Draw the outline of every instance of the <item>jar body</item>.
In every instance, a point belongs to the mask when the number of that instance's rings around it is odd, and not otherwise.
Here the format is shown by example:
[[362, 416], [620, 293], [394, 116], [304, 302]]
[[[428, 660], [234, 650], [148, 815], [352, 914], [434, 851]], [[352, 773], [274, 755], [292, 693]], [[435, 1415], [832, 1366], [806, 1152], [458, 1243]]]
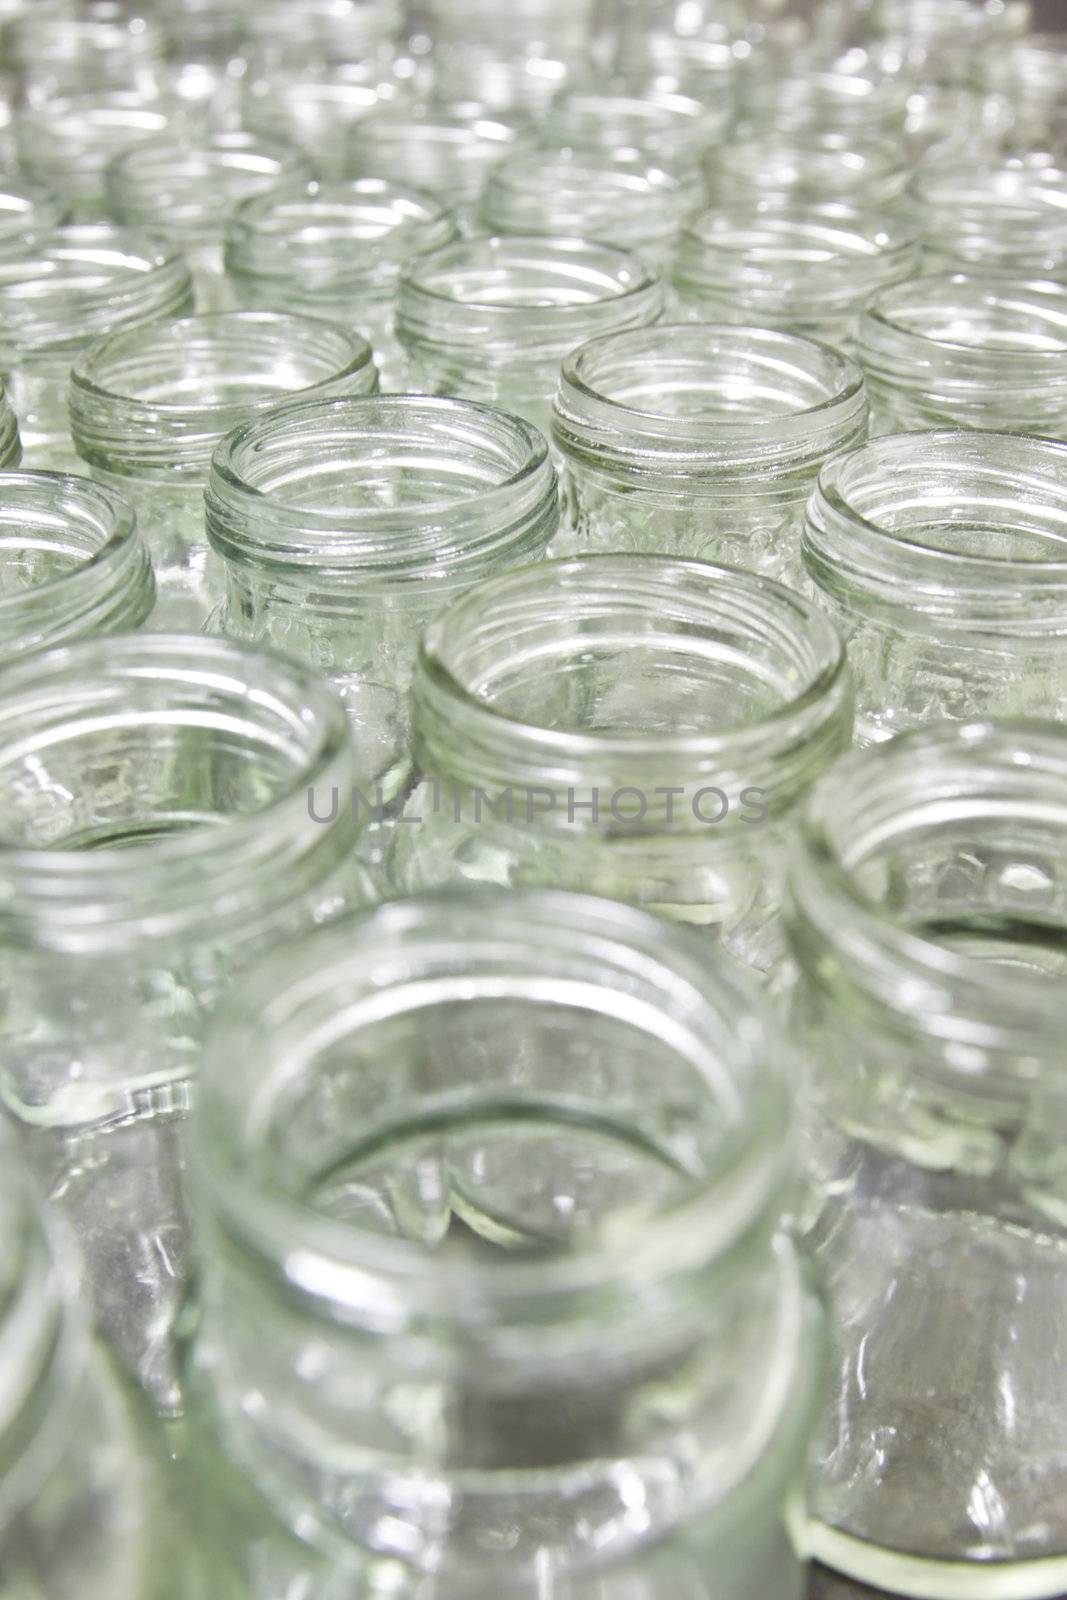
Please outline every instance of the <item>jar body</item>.
[[1062, 1591], [1067, 1535], [1062, 1510], [1061, 1391], [1047, 1381], [1058, 1337], [1055, 1307], [1064, 1291], [1063, 1093], [1059, 1079], [1064, 861], [1062, 729], [1051, 723], [1003, 723], [926, 729], [838, 765], [834, 794], [816, 792], [811, 839], [792, 867], [791, 932], [803, 975], [793, 1026], [806, 1051], [810, 1165], [815, 1185], [809, 1237], [828, 1289], [837, 1351], [836, 1386], [812, 1460], [813, 1551], [818, 1558], [878, 1588], [947, 1597], [994, 1578], [999, 1593], [1055, 1596]]

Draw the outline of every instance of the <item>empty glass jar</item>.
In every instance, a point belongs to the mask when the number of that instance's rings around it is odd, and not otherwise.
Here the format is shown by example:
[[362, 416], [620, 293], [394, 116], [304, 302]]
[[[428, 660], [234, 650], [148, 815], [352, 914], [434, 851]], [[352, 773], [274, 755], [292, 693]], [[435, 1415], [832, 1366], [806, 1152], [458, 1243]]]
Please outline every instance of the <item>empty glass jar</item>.
[[285, 180], [308, 181], [312, 175], [310, 164], [298, 150], [239, 132], [223, 132], [197, 142], [181, 142], [169, 139], [145, 142], [117, 157], [104, 173], [108, 211], [120, 223], [157, 231], [180, 247], [194, 274], [197, 310], [204, 312], [226, 308], [223, 248], [226, 226], [240, 202], [270, 190]]
[[8, 25], [4, 42], [5, 52], [19, 81], [21, 94], [32, 104], [42, 104], [65, 94], [117, 90], [147, 97], [159, 94], [165, 86], [167, 38], [163, 29], [150, 13], [151, 7], [125, 7], [114, 0], [97, 0], [96, 5], [72, 7], [70, 16], [58, 15], [46, 6], [35, 5]]
[[567, 492], [576, 523], [571, 540], [579, 550], [636, 551], [709, 558], [787, 578], [797, 577], [804, 506], [820, 467], [831, 456], [866, 437], [867, 409], [862, 372], [847, 356], [827, 346], [779, 331], [722, 324], [677, 324], [592, 339], [564, 361], [553, 419], [553, 436], [566, 465]]
[[703, 164], [708, 196], [715, 205], [749, 205], [755, 199], [804, 204], [843, 203], [873, 212], [895, 204], [903, 191], [912, 170], [912, 158], [903, 140], [870, 139], [844, 133], [790, 132], [770, 130], [760, 135], [724, 140], [707, 153]]
[[712, 931], [738, 960], [767, 972], [779, 962], [779, 856], [795, 801], [851, 738], [851, 687], [842, 647], [830, 623], [809, 602], [774, 582], [735, 570], [650, 556], [599, 556], [546, 564], [482, 583], [431, 623], [423, 640], [413, 692], [416, 756], [423, 776], [394, 835], [392, 879], [405, 892], [462, 880], [580, 889], [642, 904]]
[[215, 445], [236, 427], [288, 400], [375, 392], [378, 380], [370, 346], [361, 336], [319, 319], [278, 313], [238, 312], [164, 321], [149, 329], [126, 330], [90, 347], [73, 365], [69, 394], [71, 433], [77, 452], [98, 479], [127, 493], [137, 508], [140, 525], [152, 551], [159, 591], [158, 626], [200, 628], [221, 593], [221, 577], [210, 560], [205, 536], [203, 494]]
[[956, 720], [1016, 714], [1067, 718], [1067, 446], [1021, 436], [976, 432], [884, 436], [825, 465], [809, 506], [802, 550], [807, 569], [845, 638], [856, 685], [858, 734], [869, 741], [942, 717]]
[[543, 435], [516, 417], [465, 401], [415, 396], [386, 396], [290, 407], [240, 428], [218, 447], [207, 490], [207, 530], [212, 547], [226, 565], [226, 598], [215, 622], [227, 635], [280, 647], [326, 673], [342, 694], [358, 730], [368, 778], [391, 794], [409, 768], [410, 742], [406, 697], [419, 636], [430, 617], [460, 590], [508, 566], [538, 559], [557, 530], [559, 515], [556, 479]]
[[952, 162], [937, 162], [916, 172], [902, 205], [923, 243], [926, 272], [948, 271], [1004, 274], [1062, 281], [1067, 278], [1067, 174], [1028, 159], [976, 161], [973, 156]]
[[871, 432], [966, 427], [1034, 434], [1067, 440], [1067, 287], [1005, 278], [945, 274], [918, 278], [884, 290], [872, 299], [862, 317], [856, 351], [866, 373], [871, 403]]
[[313, 163], [316, 173], [328, 180], [342, 180], [349, 175], [347, 144], [356, 125], [371, 117], [407, 105], [413, 93], [411, 82], [397, 78], [390, 70], [381, 70], [373, 60], [320, 64], [310, 67], [297, 61], [277, 65], [268, 75], [241, 79], [240, 125], [261, 137], [301, 148]]
[[431, 0], [427, 8], [436, 92], [452, 98], [539, 120], [553, 94], [587, 61], [594, 30], [601, 19], [598, 0], [512, 0], [505, 6], [490, 0]]
[[680, 302], [702, 320], [736, 322], [783, 329], [841, 347], [852, 345], [863, 304], [877, 289], [913, 276], [918, 270], [920, 249], [911, 228], [893, 219], [843, 206], [778, 207], [752, 206], [708, 210], [689, 222], [682, 232], [674, 258], [672, 282]]
[[81, 642], [16, 660], [4, 668], [0, 690], [0, 984], [2, 988], [0, 1094], [82, 1240], [100, 1324], [161, 1405], [176, 1403], [169, 1334], [182, 1284], [186, 1229], [182, 1192], [183, 1120], [206, 1019], [235, 970], [278, 939], [334, 913], [362, 892], [362, 877], [351, 859], [359, 823], [346, 808], [327, 821], [311, 817], [310, 791], [335, 784], [347, 791], [361, 776], [342, 705], [317, 676], [292, 661], [199, 636], [140, 633]]
[[58, 195], [38, 184], [5, 177], [0, 183], [0, 258], [20, 255], [43, 239], [66, 219], [66, 208]]
[[205, 1073], [195, 1142], [206, 1224], [198, 1368], [227, 1451], [291, 1526], [362, 1555], [363, 1578], [343, 1593], [416, 1593], [428, 1600], [531, 1600], [548, 1592], [578, 1599], [801, 1600], [804, 1576], [784, 1526], [809, 1424], [821, 1353], [819, 1325], [789, 1246], [775, 1233], [791, 1171], [789, 1095], [778, 1042], [754, 997], [681, 933], [638, 911], [579, 895], [484, 893], [393, 904], [290, 949], [256, 972], [219, 1025]]
[[121, 497], [86, 479], [65, 474], [0, 471], [0, 663], [31, 650], [84, 637], [136, 629], [150, 616], [156, 596], [151, 565], [130, 505]]
[[1065, 933], [1067, 925], [1067, 729], [1034, 720], [934, 725], [846, 758], [814, 789], [792, 868], [790, 925], [803, 979], [793, 1033], [807, 1050], [810, 1168], [818, 1192], [808, 1235], [830, 1297], [836, 1341], [834, 1386], [812, 1461], [810, 1546], [820, 1559], [883, 1590], [948, 1600], [964, 1595], [1055, 1596], [1067, 1581], [1063, 1389], [1056, 1381], [1067, 1254], [1067, 1167], [1064, 1160]]
[[905, 130], [910, 86], [905, 78], [879, 70], [873, 62], [861, 70], [814, 69], [804, 73], [750, 72], [746, 80], [739, 127], [745, 134], [770, 130], [804, 137], [838, 135], [860, 141], [898, 141]]
[[139, 94], [125, 88], [77, 93], [19, 110], [14, 126], [20, 168], [30, 179], [60, 195], [66, 211], [77, 221], [100, 222], [107, 217], [104, 172], [111, 159], [135, 144], [168, 135], [175, 136], [188, 122], [188, 110], [181, 102]]
[[377, 177], [350, 181], [284, 185], [239, 207], [227, 230], [225, 261], [231, 292], [241, 305], [258, 309], [296, 311], [319, 316], [358, 330], [370, 339], [385, 388], [402, 388], [406, 362], [392, 332], [399, 273], [410, 258], [450, 243], [458, 236], [454, 218], [430, 195]]
[[396, 317], [396, 335], [408, 358], [408, 383], [417, 392], [458, 395], [491, 403], [518, 414], [547, 432], [562, 359], [573, 349], [598, 333], [646, 326], [658, 318], [664, 306], [662, 281], [636, 256], [617, 248], [574, 239], [501, 237], [460, 242], [408, 262], [401, 278]]
[[69, 436], [66, 394], [68, 375], [75, 357], [91, 343], [113, 331], [189, 312], [192, 302], [192, 280], [184, 259], [155, 237], [107, 225], [81, 225], [59, 229], [18, 256], [0, 259], [0, 370], [19, 421], [26, 464], [45, 467], [78, 465]]
[[568, 148], [616, 156], [625, 154], [657, 161], [669, 167], [693, 165], [705, 150], [724, 134], [734, 111], [729, 99], [706, 102], [691, 95], [660, 91], [649, 85], [641, 96], [612, 92], [610, 88], [576, 87], [559, 96], [539, 124], [539, 139], [547, 148]]
[[669, 172], [661, 165], [639, 158], [615, 158], [594, 152], [531, 148], [515, 153], [488, 174], [479, 211], [482, 224], [496, 234], [542, 234], [602, 241], [636, 251], [654, 265], [666, 265], [683, 223], [704, 205], [704, 190], [698, 172], [691, 169]]
[[519, 137], [516, 126], [497, 117], [476, 114], [464, 115], [433, 107], [429, 111], [384, 113], [355, 124], [349, 138], [348, 167], [349, 175], [378, 177], [422, 189], [450, 209], [470, 232], [476, 205], [490, 170], [507, 155]]

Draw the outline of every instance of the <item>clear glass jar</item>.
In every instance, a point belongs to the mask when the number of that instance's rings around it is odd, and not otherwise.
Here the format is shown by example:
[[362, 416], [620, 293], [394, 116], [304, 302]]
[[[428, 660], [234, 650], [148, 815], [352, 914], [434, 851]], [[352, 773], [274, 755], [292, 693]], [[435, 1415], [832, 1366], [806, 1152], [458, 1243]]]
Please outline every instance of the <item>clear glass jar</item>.
[[503, 113], [541, 118], [552, 96], [587, 60], [597, 8], [595, 0], [511, 0], [504, 6], [489, 0], [429, 0], [427, 22], [433, 46], [432, 62], [436, 91], [456, 100], [466, 100]]
[[115, 0], [94, 0], [93, 8], [83, 7], [80, 13], [62, 17], [37, 6], [7, 25], [5, 50], [19, 81], [21, 93], [32, 104], [43, 104], [57, 96], [114, 90], [134, 93], [145, 97], [159, 94], [166, 84], [167, 35], [145, 7], [137, 7], [134, 11]]
[[212, 547], [225, 563], [227, 594], [216, 624], [233, 637], [280, 647], [326, 673], [345, 699], [376, 784], [391, 794], [411, 766], [406, 697], [419, 637], [430, 617], [459, 591], [503, 568], [539, 558], [558, 529], [559, 512], [556, 480], [543, 436], [520, 419], [470, 402], [414, 396], [386, 396], [287, 408], [243, 427], [219, 445], [207, 490], [207, 531]]
[[262, 138], [286, 143], [303, 149], [322, 178], [341, 181], [349, 175], [347, 145], [355, 126], [364, 120], [405, 105], [412, 95], [411, 85], [373, 61], [317, 65], [313, 67], [280, 64], [267, 75], [241, 79], [240, 121], [245, 128]]
[[0, 370], [19, 420], [26, 465], [45, 467], [78, 465], [69, 434], [66, 392], [72, 362], [89, 344], [113, 331], [188, 312], [192, 306], [192, 279], [184, 259], [158, 238], [109, 225], [80, 225], [58, 229], [18, 257], [0, 258]]
[[866, 437], [867, 407], [862, 372], [846, 355], [827, 346], [779, 331], [722, 324], [686, 323], [593, 339], [564, 360], [553, 419], [553, 437], [565, 463], [566, 494], [575, 525], [568, 539], [576, 549], [705, 557], [794, 581], [799, 575], [799, 545], [807, 496], [824, 461]]
[[348, 171], [350, 175], [379, 177], [424, 190], [453, 212], [470, 232], [475, 207], [490, 170], [508, 154], [519, 136], [516, 125], [485, 115], [456, 115], [433, 109], [420, 114], [399, 111], [372, 117], [353, 126], [348, 147]]
[[692, 165], [707, 147], [723, 135], [731, 120], [734, 108], [728, 101], [708, 104], [693, 96], [659, 91], [650, 86], [642, 96], [611, 92], [609, 88], [573, 88], [556, 99], [539, 125], [539, 140], [548, 148], [569, 148], [614, 156], [625, 155], [658, 161], [670, 167]]
[[186, 1231], [183, 1195], [184, 1118], [207, 1019], [236, 970], [271, 944], [337, 912], [364, 891], [352, 856], [360, 823], [346, 807], [331, 819], [312, 817], [309, 792], [335, 784], [348, 791], [363, 776], [342, 706], [317, 676], [290, 660], [195, 635], [127, 634], [41, 652], [6, 665], [0, 686], [0, 977], [6, 1001], [0, 1017], [0, 1094], [81, 1239], [99, 1323], [160, 1404], [176, 1404], [169, 1337], [182, 1286]]
[[177, 134], [187, 125], [188, 111], [179, 102], [143, 96], [128, 90], [78, 93], [21, 109], [15, 120], [15, 138], [20, 168], [31, 180], [60, 195], [65, 211], [76, 221], [100, 222], [107, 218], [104, 172], [112, 158], [137, 143]]
[[1021, 436], [980, 432], [935, 432], [882, 437], [826, 463], [809, 505], [802, 549], [806, 568], [845, 638], [856, 683], [858, 734], [867, 741], [938, 719], [1025, 715], [1067, 718], [1067, 446]]
[[150, 558], [137, 530], [133, 510], [123, 498], [84, 479], [66, 474], [0, 471], [0, 662], [45, 646], [69, 643], [79, 638], [134, 630], [148, 618], [155, 602], [155, 588]]
[[59, 196], [38, 184], [22, 181], [16, 178], [0, 179], [0, 259], [19, 255], [40, 241], [66, 220], [66, 207]]
[[1011, 49], [980, 53], [974, 61], [972, 80], [977, 89], [990, 95], [1002, 122], [1009, 130], [1013, 146], [1025, 148], [1064, 151], [1067, 143], [1067, 41], [1062, 33], [1030, 33], [1017, 41]]
[[845, 204], [874, 211], [893, 205], [904, 190], [914, 161], [903, 140], [868, 140], [837, 132], [770, 132], [758, 136], [725, 140], [706, 154], [703, 165], [708, 195], [714, 205], [750, 205], [754, 199], [774, 199], [799, 204]]
[[802, 74], [769, 72], [748, 75], [740, 126], [750, 132], [774, 130], [803, 137], [835, 134], [861, 142], [899, 140], [905, 129], [909, 92], [908, 82], [872, 67], [867, 70], [810, 70]]
[[706, 203], [698, 171], [671, 172], [640, 159], [611, 158], [580, 151], [549, 151], [532, 148], [516, 153], [498, 165], [487, 178], [478, 214], [484, 227], [497, 234], [540, 234], [596, 240], [639, 252], [651, 265], [666, 265], [683, 224]]
[[418, 392], [455, 395], [491, 403], [522, 416], [547, 433], [563, 357], [597, 333], [648, 326], [664, 310], [662, 281], [637, 257], [621, 249], [580, 240], [530, 236], [477, 239], [457, 243], [408, 262], [400, 280], [395, 333], [408, 358], [408, 382]]
[[4, 1469], [0, 1492], [0, 1550], [5, 1592], [22, 1600], [192, 1600], [202, 1592], [194, 1573], [196, 1543], [175, 1508], [169, 1471], [157, 1436], [102, 1351], [91, 1342], [79, 1296], [81, 1269], [69, 1236], [40, 1202], [10, 1128], [0, 1135], [0, 1342], [3, 1348], [0, 1443]]
[[181, 249], [193, 272], [197, 309], [202, 312], [227, 309], [223, 248], [227, 224], [242, 201], [264, 193], [289, 180], [309, 181], [312, 176], [311, 164], [299, 151], [240, 132], [223, 132], [198, 142], [159, 140], [145, 142], [117, 157], [106, 169], [105, 184], [109, 213], [121, 224], [153, 230], [167, 237]]
[[964, 84], [971, 78], [975, 62], [985, 56], [1008, 53], [1028, 30], [1031, 10], [1029, 0], [943, 0], [875, 0], [866, 13], [866, 28], [872, 37], [882, 41], [899, 67], [910, 79]]
[[868, 297], [880, 287], [911, 277], [919, 270], [919, 245], [910, 227], [894, 219], [841, 206], [782, 207], [751, 205], [706, 211], [691, 221], [681, 234], [674, 260], [672, 282], [680, 303], [706, 322], [739, 322], [788, 331], [845, 348], [852, 348], [860, 314]]
[[233, 216], [226, 235], [225, 264], [232, 294], [239, 303], [249, 308], [293, 311], [325, 317], [344, 326], [358, 328], [372, 343], [384, 388], [402, 388], [406, 362], [392, 330], [400, 271], [410, 258], [453, 242], [458, 235], [454, 217], [431, 195], [375, 177], [344, 182], [289, 184], [242, 204]]
[[155, 624], [165, 627], [201, 628], [222, 592], [221, 576], [210, 559], [205, 536], [203, 495], [215, 446], [233, 430], [286, 401], [376, 392], [378, 379], [370, 347], [360, 335], [316, 318], [277, 313], [236, 312], [165, 321], [147, 329], [124, 330], [86, 349], [73, 365], [69, 393], [71, 432], [76, 450], [98, 480], [121, 490], [133, 500], [152, 551], [160, 598]]
[[287, 1523], [363, 1554], [364, 1584], [345, 1591], [417, 1593], [426, 1600], [533, 1600], [534, 1596], [801, 1600], [805, 1578], [785, 1530], [822, 1361], [820, 1319], [777, 1227], [791, 1171], [789, 1098], [779, 1045], [752, 991], [719, 969], [687, 936], [640, 912], [583, 896], [488, 892], [389, 905], [262, 965], [219, 1026], [205, 1074], [195, 1145], [206, 1220], [198, 1362], [231, 1457], [261, 1487]]
[[991, 276], [940, 274], [917, 278], [882, 291], [869, 302], [860, 323], [856, 352], [866, 374], [871, 404], [871, 433], [967, 427], [1067, 439], [1067, 286]]
[[925, 272], [993, 273], [1063, 281], [1067, 279], [1067, 174], [1036, 165], [1028, 158], [980, 160], [972, 157], [920, 166], [910, 184], [901, 207], [923, 241]]
[[836, 1377], [811, 1469], [812, 1553], [878, 1589], [950, 1600], [966, 1595], [1053, 1596], [1067, 1583], [1063, 1390], [1056, 1380], [1065, 1283], [1067, 1195], [1064, 1155], [1065, 917], [1067, 874], [1067, 729], [1054, 723], [1007, 721], [927, 727], [843, 760], [814, 790], [791, 871], [791, 933], [803, 980], [793, 1034], [806, 1049], [810, 1167], [817, 1187], [809, 1233], [835, 1318]]
[[776, 583], [737, 570], [652, 556], [598, 556], [551, 562], [482, 583], [431, 623], [423, 639], [412, 696], [416, 756], [422, 779], [393, 835], [392, 881], [406, 893], [464, 880], [581, 890], [639, 903], [712, 932], [734, 958], [767, 973], [780, 963], [780, 856], [794, 806], [811, 782], [851, 741], [851, 686], [842, 646], [820, 609]]
[[327, 66], [338, 63], [356, 63], [373, 58], [386, 61], [392, 57], [403, 26], [404, 12], [402, 0], [253, 0], [245, 9], [243, 30], [250, 75], [264, 77], [297, 64], [304, 66]]

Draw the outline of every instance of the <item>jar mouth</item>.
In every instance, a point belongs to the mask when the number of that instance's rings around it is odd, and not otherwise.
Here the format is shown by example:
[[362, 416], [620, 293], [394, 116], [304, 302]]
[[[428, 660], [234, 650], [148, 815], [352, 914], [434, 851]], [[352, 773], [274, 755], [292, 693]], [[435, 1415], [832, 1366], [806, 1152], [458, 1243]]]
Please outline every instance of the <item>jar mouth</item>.
[[[714, 199], [748, 199], [753, 191], [759, 194], [790, 193], [834, 202], [863, 191], [866, 205], [882, 205], [899, 196], [911, 173], [898, 144], [888, 140], [854, 138], [847, 133], [798, 130], [727, 142], [712, 149], [705, 158], [705, 173]], [[729, 184], [745, 185], [731, 192]]]
[[[355, 779], [355, 753], [343, 704], [317, 676], [281, 656], [199, 636], [129, 633], [43, 651], [6, 666], [0, 697], [0, 792], [4, 796], [0, 849], [0, 924], [7, 944], [82, 953], [210, 931], [228, 940], [248, 934], [250, 921], [306, 892], [309, 872], [351, 850], [353, 827], [343, 813], [328, 825], [311, 817], [307, 794], [314, 786]], [[197, 782], [191, 789], [186, 776], [195, 751]]]
[[396, 323], [398, 336], [415, 349], [431, 344], [447, 351], [470, 347], [470, 359], [530, 359], [555, 362], [589, 334], [605, 326], [630, 326], [650, 322], [662, 308], [661, 282], [637, 257], [618, 247], [578, 239], [513, 235], [458, 242], [409, 262], [402, 273]]
[[109, 164], [106, 176], [107, 193], [116, 214], [126, 223], [182, 228], [201, 223], [224, 223], [237, 203], [270, 190], [285, 179], [311, 180], [312, 166], [301, 151], [242, 132], [222, 132], [199, 144], [165, 139], [144, 140], [118, 156]]
[[168, 479], [183, 474], [202, 481], [218, 441], [240, 424], [287, 401], [373, 391], [377, 386], [377, 373], [369, 343], [358, 334], [312, 316], [250, 311], [216, 313], [156, 322], [149, 327], [126, 328], [91, 346], [73, 364], [69, 392], [71, 433], [79, 455], [93, 466], [134, 476], [158, 472]]
[[[791, 1163], [786, 1090], [748, 986], [709, 962], [686, 935], [635, 909], [573, 894], [521, 891], [450, 894], [392, 903], [319, 933], [260, 967], [231, 1003], [214, 1036], [194, 1132], [196, 1158], [217, 1220], [285, 1273], [291, 1285], [346, 1317], [369, 1315], [381, 1328], [406, 1320], [433, 1296], [434, 1314], [460, 1324], [481, 1321], [488, 1307], [521, 1323], [539, 1317], [556, 1297], [604, 1290], [615, 1296], [706, 1267], [731, 1251], [776, 1205]], [[346, 1206], [334, 1193], [342, 1173], [369, 1184], [431, 1130], [447, 1152], [447, 1217], [424, 1229]], [[464, 1198], [460, 1167], [464, 1127], [505, 1148], [554, 1128], [556, 1171], [537, 1173], [521, 1219], [499, 1211], [487, 1191]], [[638, 1198], [627, 1185], [541, 1217], [543, 1179], [568, 1188], [577, 1141], [597, 1127], [606, 1138], [605, 1101], [617, 1136], [630, 1142], [629, 1159], [661, 1170]], [[633, 1068], [641, 1055], [660, 1069], [639, 1074], [646, 1103], [639, 1109]], [[654, 1084], [676, 1107], [671, 1117], [656, 1116]], [[408, 1052], [425, 1060], [416, 1078], [403, 1069]]]
[[57, 229], [22, 256], [0, 260], [0, 346], [15, 351], [75, 351], [124, 323], [180, 314], [192, 308], [192, 281], [183, 257], [157, 236], [103, 224], [83, 224]]
[[550, 233], [580, 237], [601, 237], [593, 229], [610, 227], [614, 239], [622, 232], [636, 236], [661, 232], [700, 208], [704, 195], [698, 171], [669, 171], [646, 158], [599, 159], [581, 152], [524, 150], [507, 157], [489, 174], [481, 203], [481, 216], [488, 226], [510, 231], [519, 226], [527, 233]]
[[915, 233], [901, 222], [851, 207], [830, 204], [794, 208], [756, 204], [716, 208], [690, 220], [681, 234], [675, 264], [675, 280], [682, 288], [691, 285], [714, 293], [725, 277], [747, 292], [758, 293], [786, 285], [805, 297], [820, 300], [839, 297], [844, 290], [853, 301], [895, 274], [906, 275], [918, 261], [919, 248]]
[[960, 1077], [989, 1074], [991, 1057], [1006, 1077], [1030, 1075], [1033, 1056], [1059, 1059], [1067, 1016], [1063, 1007], [1064, 936], [1062, 890], [1067, 843], [1067, 733], [1056, 723], [1007, 719], [993, 723], [934, 724], [846, 757], [812, 788], [790, 872], [794, 952], [813, 983], [833, 987], [836, 1000], [856, 1013], [875, 1011], [897, 1031], [922, 1035], [942, 1048], [944, 1065]]
[[757, 787], [777, 809], [790, 803], [811, 772], [849, 741], [851, 729], [850, 682], [843, 647], [830, 619], [801, 597], [770, 579], [707, 563], [642, 555], [595, 555], [539, 564], [483, 582], [430, 621], [420, 646], [414, 692], [416, 741], [425, 770], [494, 789], [514, 784], [531, 791], [604, 789], [629, 785], [644, 794], [641, 822], [659, 822], [668, 778], [690, 797], [703, 780], [729, 782], [735, 792]]
[[629, 147], [635, 155], [657, 153], [665, 157], [695, 154], [721, 134], [729, 121], [732, 108], [726, 105], [711, 108], [695, 97], [659, 89], [643, 96], [574, 89], [565, 91], [550, 107], [541, 135], [547, 143], [599, 147], [618, 153]]
[[553, 422], [555, 440], [566, 456], [613, 471], [646, 467], [662, 475], [743, 471], [750, 483], [856, 442], [866, 428], [866, 398], [863, 374], [855, 362], [830, 346], [790, 333], [733, 324], [685, 323], [603, 335], [576, 349], [563, 363]]
[[241, 427], [217, 447], [206, 497], [208, 541], [224, 559], [267, 566], [272, 572], [313, 572], [318, 580], [363, 582], [375, 573], [388, 581], [414, 577], [445, 583], [475, 564], [510, 551], [513, 558], [541, 553], [556, 529], [559, 515], [555, 476], [543, 435], [521, 419], [473, 402], [413, 395], [389, 395], [289, 406]]
[[145, 579], [150, 567], [139, 538], [132, 509], [122, 497], [88, 479], [58, 473], [0, 471], [0, 632], [12, 643], [17, 642], [17, 618], [43, 602], [61, 610], [64, 597], [85, 596], [87, 606], [97, 588], [109, 586], [128, 567]]
[[1067, 365], [1067, 288], [1051, 283], [947, 273], [915, 278], [880, 291], [867, 306], [861, 340], [875, 345], [881, 335], [901, 341], [902, 350], [914, 349], [916, 361], [922, 363], [921, 349], [932, 347], [986, 365], [999, 365], [1014, 360], [1054, 369]]

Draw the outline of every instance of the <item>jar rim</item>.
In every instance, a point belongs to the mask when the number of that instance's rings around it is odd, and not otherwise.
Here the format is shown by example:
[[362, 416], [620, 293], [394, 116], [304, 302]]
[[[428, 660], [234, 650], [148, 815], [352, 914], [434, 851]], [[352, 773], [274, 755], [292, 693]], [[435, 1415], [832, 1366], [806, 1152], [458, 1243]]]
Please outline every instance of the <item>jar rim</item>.
[[[660, 277], [634, 253], [618, 245], [567, 235], [543, 234], [487, 234], [456, 240], [430, 252], [421, 253], [406, 264], [401, 277], [401, 295], [417, 293], [419, 297], [449, 308], [467, 309], [483, 314], [516, 315], [537, 319], [578, 317], [603, 303], [624, 304], [658, 287]], [[450, 268], [477, 267], [485, 256], [483, 271], [499, 270], [501, 265], [528, 266], [531, 258], [548, 273], [584, 258], [590, 272], [595, 264], [601, 265], [604, 279], [615, 277], [610, 292], [587, 300], [550, 304], [457, 296], [444, 287], [434, 287], [428, 279]], [[625, 280], [631, 273], [634, 281]]]
[[[5, 526], [11, 490], [26, 491], [27, 506], [32, 504], [35, 491], [39, 492], [41, 506], [52, 505], [62, 496], [62, 510], [68, 519], [77, 514], [86, 532], [100, 532], [100, 541], [90, 555], [73, 570], [49, 578], [15, 594], [0, 595], [0, 626], [5, 615], [14, 613], [30, 599], [44, 599], [84, 582], [85, 574], [123, 561], [139, 537], [133, 508], [125, 497], [102, 484], [75, 474], [57, 471], [0, 469], [0, 534]], [[95, 511], [101, 520], [94, 524], [91, 519]]]
[[[993, 274], [948, 272], [925, 275], [887, 286], [875, 294], [865, 309], [864, 320], [874, 330], [884, 329], [891, 335], [921, 346], [929, 346], [968, 358], [997, 362], [1022, 359], [1028, 364], [1035, 361], [1044, 367], [1054, 363], [1067, 363], [1067, 286], [1044, 280], [1029, 278], [1007, 278]], [[1058, 314], [1063, 323], [1062, 343], [1053, 349], [1016, 349], [930, 334], [904, 318], [902, 303], [924, 292], [935, 299], [950, 290], [972, 291], [974, 305], [1003, 303], [1017, 308], [1020, 301], [1030, 299], [1033, 308]]]

